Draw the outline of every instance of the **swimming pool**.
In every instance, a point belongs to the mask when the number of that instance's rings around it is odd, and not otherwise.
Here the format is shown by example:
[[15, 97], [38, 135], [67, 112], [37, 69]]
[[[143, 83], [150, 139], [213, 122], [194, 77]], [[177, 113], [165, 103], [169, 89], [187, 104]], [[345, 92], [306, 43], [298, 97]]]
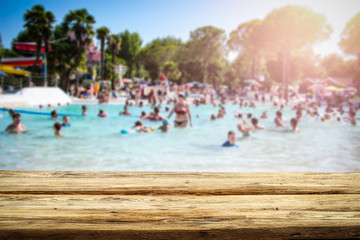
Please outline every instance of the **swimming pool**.
[[[255, 109], [249, 108], [241, 108], [230, 104], [225, 105], [227, 113], [224, 119], [220, 119], [213, 122], [209, 120], [211, 114], [216, 114], [219, 109], [209, 105], [197, 107], [192, 104], [193, 128], [179, 129], [172, 128], [167, 134], [159, 131], [129, 135], [121, 135], [120, 130], [132, 127], [142, 111], [150, 112], [150, 108], [129, 107], [129, 111], [134, 115], [127, 117], [117, 115], [123, 109], [123, 105], [113, 105], [88, 105], [88, 117], [71, 117], [71, 127], [62, 128], [63, 137], [55, 137], [52, 128], [53, 123], [63, 119], [51, 120], [49, 116], [22, 114], [22, 122], [26, 125], [28, 132], [24, 134], [10, 134], [3, 131], [12, 121], [6, 112], [0, 112], [3, 116], [0, 120], [0, 170], [48, 170], [141, 171], [203, 171], [238, 172], [261, 172], [304, 171], [337, 172], [360, 171], [360, 128], [346, 123], [299, 122], [300, 132], [296, 133], [279, 132], [274, 126], [275, 109], [271, 106], [259, 106]], [[269, 119], [261, 119], [260, 124], [266, 127], [266, 131], [254, 131], [251, 138], [237, 141], [239, 148], [221, 148], [221, 144], [226, 141], [228, 130], [235, 130], [239, 120], [234, 117], [235, 112], [253, 113], [258, 118], [264, 110], [268, 110]], [[81, 114], [81, 105], [71, 105], [54, 108], [26, 108], [26, 110], [48, 112], [55, 108], [59, 113]], [[110, 117], [102, 119], [96, 116], [99, 110], [103, 108]], [[296, 114], [286, 107], [283, 113], [288, 120]], [[160, 123], [143, 121], [145, 126], [160, 126]], [[160, 111], [161, 115], [167, 116], [164, 105]], [[238, 138], [240, 133], [236, 131]]]

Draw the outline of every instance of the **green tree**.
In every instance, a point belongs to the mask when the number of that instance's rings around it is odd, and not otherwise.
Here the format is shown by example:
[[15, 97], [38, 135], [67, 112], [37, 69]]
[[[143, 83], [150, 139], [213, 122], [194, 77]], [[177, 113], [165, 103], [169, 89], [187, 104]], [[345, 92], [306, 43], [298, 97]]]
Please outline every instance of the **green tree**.
[[217, 60], [223, 58], [224, 52], [225, 34], [224, 30], [211, 26], [205, 26], [195, 30], [190, 33], [190, 39], [188, 43], [189, 47], [194, 59], [201, 61], [202, 65], [203, 75], [202, 82], [206, 82], [208, 66], [208, 64]]
[[208, 79], [212, 84], [215, 88], [222, 82], [221, 74], [222, 70], [222, 66], [220, 62], [219, 61], [216, 61], [209, 63], [207, 66], [208, 69], [207, 70]]
[[163, 65], [162, 70], [165, 75], [167, 78], [168, 79], [174, 81], [178, 81], [181, 76], [181, 72], [180, 72], [176, 63], [172, 61], [168, 61]]
[[138, 74], [140, 66], [137, 64], [137, 58], [141, 50], [142, 40], [139, 34], [135, 32], [131, 33], [127, 30], [119, 34], [122, 40], [121, 44], [121, 48], [117, 55], [119, 57], [125, 60], [127, 64], [128, 68], [126, 75], [130, 78], [132, 78], [133, 74], [133, 70], [135, 66]]
[[[121, 49], [121, 41], [122, 41], [120, 36], [115, 34], [111, 34], [108, 39], [108, 46], [111, 54], [112, 60], [112, 66], [114, 67], [115, 65], [115, 60], [117, 52]], [[111, 85], [112, 91], [115, 91], [115, 73], [113, 68], [111, 76], [113, 77], [111, 79], [112, 83]]]
[[101, 79], [104, 79], [104, 58], [105, 40], [107, 39], [110, 32], [108, 28], [104, 26], [99, 28], [96, 31], [97, 38], [98, 40], [99, 38], [101, 47], [100, 46], [101, 54], [101, 62], [100, 71]]
[[34, 5], [31, 10], [27, 10], [25, 14], [24, 13], [24, 18], [25, 22], [24, 27], [26, 27], [27, 31], [31, 40], [36, 42], [36, 60], [33, 66], [33, 71], [35, 70], [36, 64], [39, 59], [41, 51], [42, 42], [44, 42], [45, 50], [46, 55], [49, 56], [49, 43], [52, 33], [53, 23], [55, 22], [55, 18], [52, 12], [44, 10], [46, 9], [41, 5]]
[[252, 64], [251, 69], [251, 76], [252, 78], [256, 77], [256, 67], [260, 62], [261, 54], [264, 50], [264, 37], [262, 25], [262, 21], [257, 19], [244, 23], [239, 25], [236, 30], [232, 31], [229, 38], [227, 42], [228, 47], [233, 51], [237, 52], [238, 54], [242, 54], [251, 60]]
[[342, 50], [346, 53], [350, 55], [356, 56], [359, 60], [360, 58], [360, 43], [359, 45], [360, 39], [360, 12], [359, 12], [348, 22], [347, 22], [346, 26], [341, 35], [341, 40], [339, 44]]
[[138, 57], [138, 61], [140, 61], [144, 66], [144, 67], [148, 72], [151, 79], [154, 80], [159, 79], [161, 67], [165, 64], [165, 62], [174, 60], [178, 51], [182, 45], [182, 40], [171, 37], [167, 37], [162, 39], [159, 38], [154, 40], [150, 43], [145, 46], [141, 51]]
[[278, 55], [279, 52], [282, 59], [282, 73], [283, 85], [285, 89], [285, 99], [288, 99], [288, 83], [290, 71], [290, 64], [289, 64], [291, 55], [298, 51], [311, 46], [316, 43], [328, 38], [331, 32], [331, 26], [326, 23], [326, 20], [324, 15], [316, 13], [305, 7], [304, 7], [290, 5], [274, 10], [269, 14], [267, 15], [264, 21], [263, 29], [266, 39], [264, 39], [271, 48], [274, 55]]
[[342, 56], [341, 56], [337, 54], [331, 54], [326, 56], [322, 59], [321, 66], [326, 70], [327, 76], [332, 77], [340, 78], [349, 77], [345, 75], [348, 73], [346, 71], [346, 64]]
[[60, 85], [62, 89], [66, 92], [68, 92], [70, 87], [70, 75], [78, 68], [77, 64], [75, 60], [77, 52], [77, 47], [75, 42], [68, 37], [63, 37], [68, 35], [67, 28], [64, 22], [60, 25], [55, 26], [53, 33], [53, 38], [56, 39], [52, 48], [53, 50], [48, 59], [48, 68], [49, 72], [57, 73], [60, 77]]
[[358, 57], [357, 58], [358, 64], [357, 68], [351, 68], [355, 71], [350, 74], [353, 76], [354, 81], [358, 88], [359, 90], [360, 88], [360, 44], [359, 46], [360, 38], [360, 12], [359, 12], [352, 18], [350, 20], [346, 25], [346, 26], [341, 35], [341, 40], [339, 44], [342, 50], [347, 54]]
[[[90, 43], [92, 39], [91, 37], [95, 34], [93, 29], [93, 25], [95, 21], [94, 17], [88, 13], [86, 9], [79, 9], [77, 10], [71, 11], [65, 16], [64, 21], [64, 30], [70, 34], [70, 39], [74, 41], [76, 45], [75, 69], [78, 69], [82, 63], [84, 56], [86, 52], [86, 46]], [[79, 83], [79, 74], [76, 74], [76, 95]]]

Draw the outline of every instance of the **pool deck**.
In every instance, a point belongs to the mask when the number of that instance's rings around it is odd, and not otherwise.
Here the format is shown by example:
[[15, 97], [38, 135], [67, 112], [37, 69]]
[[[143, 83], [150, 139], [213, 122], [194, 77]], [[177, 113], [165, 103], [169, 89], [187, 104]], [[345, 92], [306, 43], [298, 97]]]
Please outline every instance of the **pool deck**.
[[360, 173], [199, 173], [145, 172], [74, 172], [52, 171], [0, 171], [0, 239], [360, 239]]

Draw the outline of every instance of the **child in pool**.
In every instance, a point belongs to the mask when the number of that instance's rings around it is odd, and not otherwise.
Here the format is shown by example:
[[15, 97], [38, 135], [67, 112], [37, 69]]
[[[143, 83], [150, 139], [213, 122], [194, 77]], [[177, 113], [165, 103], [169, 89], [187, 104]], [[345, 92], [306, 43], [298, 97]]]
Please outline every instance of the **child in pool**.
[[228, 139], [224, 144], [223, 142], [222, 147], [233, 147], [238, 146], [235, 143], [236, 139], [236, 135], [235, 132], [231, 131], [229, 131], [228, 134]]
[[100, 109], [98, 115], [96, 116], [103, 118], [107, 117], [108, 115], [105, 113], [104, 112], [102, 109]]
[[56, 110], [52, 110], [54, 111], [51, 111], [51, 119], [56, 119], [58, 116], [58, 114]]
[[82, 116], [86, 116], [87, 114], [87, 107], [88, 106], [84, 105], [82, 107]]
[[56, 136], [63, 136], [61, 132], [60, 131], [62, 127], [62, 124], [58, 122], [56, 122], [55, 124], [54, 122], [53, 129]]
[[274, 121], [277, 128], [278, 127], [284, 127], [287, 126], [283, 123], [284, 119], [283, 119], [281, 111], [277, 111], [276, 113], [276, 117]]
[[151, 132], [152, 130], [153, 129], [144, 127], [142, 122], [140, 121], [136, 121], [135, 123], [134, 130], [138, 132]]
[[163, 120], [162, 123], [163, 125], [158, 128], [163, 132], [168, 132], [169, 131], [171, 126], [169, 124], [167, 120]]
[[62, 127], [67, 127], [71, 126], [70, 121], [70, 119], [66, 114], [63, 118], [63, 122]]

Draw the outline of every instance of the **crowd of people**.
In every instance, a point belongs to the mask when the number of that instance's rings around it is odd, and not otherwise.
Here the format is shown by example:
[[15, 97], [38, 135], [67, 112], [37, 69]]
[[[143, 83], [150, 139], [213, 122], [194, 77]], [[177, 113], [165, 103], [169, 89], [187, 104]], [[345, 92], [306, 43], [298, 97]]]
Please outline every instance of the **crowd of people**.
[[[143, 121], [149, 121], [162, 122], [162, 125], [157, 129], [163, 132], [168, 132], [171, 128], [169, 121], [174, 114], [173, 126], [176, 128], [185, 128], [188, 126], [193, 127], [191, 108], [191, 103], [195, 107], [200, 107], [211, 103], [218, 112], [210, 115], [210, 121], [217, 121], [225, 117], [227, 113], [226, 108], [226, 104], [238, 105], [239, 110], [234, 117], [239, 121], [236, 124], [236, 128], [242, 139], [250, 138], [253, 131], [268, 131], [260, 122], [264, 119], [269, 118], [267, 110], [263, 111], [260, 117], [256, 117], [249, 113], [240, 112], [244, 109], [255, 109], [257, 104], [263, 104], [272, 105], [271, 107], [277, 111], [274, 117], [274, 126], [278, 129], [289, 132], [300, 132], [298, 124], [305, 119], [309, 121], [331, 122], [346, 122], [352, 125], [357, 125], [356, 114], [360, 106], [354, 106], [350, 101], [333, 104], [328, 102], [324, 113], [320, 114], [319, 108], [320, 102], [307, 100], [303, 101], [285, 101], [280, 99], [271, 101], [266, 101], [264, 96], [258, 97], [258, 101], [252, 100], [245, 100], [237, 96], [230, 98], [207, 91], [203, 93], [202, 98], [190, 100], [184, 94], [179, 93], [176, 98], [170, 98], [166, 99], [165, 112], [167, 116], [160, 116], [160, 110], [163, 106], [163, 101], [158, 103], [151, 93], [146, 105], [153, 108], [149, 114], [142, 110], [141, 114], [135, 122], [133, 127], [127, 133], [131, 132], [135, 133], [146, 132], [151, 132], [155, 129], [144, 126]], [[13, 122], [6, 128], [6, 132], [18, 133], [25, 132], [26, 128], [21, 122], [21, 115], [10, 109], [9, 113], [12, 118]], [[120, 116], [131, 116], [130, 108], [135, 106], [143, 108], [145, 100], [137, 99], [135, 102], [131, 100], [127, 100], [122, 111], [118, 112]], [[54, 134], [57, 136], [62, 136], [62, 128], [71, 126], [69, 116], [64, 115], [61, 123], [56, 121], [53, 125]], [[226, 147], [237, 146], [236, 142], [237, 140], [235, 131], [228, 131], [227, 140], [222, 146]], [[287, 126], [286, 121], [283, 115], [284, 106], [293, 110], [294, 115], [289, 121], [289, 126]], [[100, 118], [105, 118], [109, 115], [101, 108], [97, 116]], [[58, 119], [58, 114], [56, 110], [52, 110], [50, 114], [52, 120]], [[83, 117], [87, 116], [87, 105], [81, 107]]]

